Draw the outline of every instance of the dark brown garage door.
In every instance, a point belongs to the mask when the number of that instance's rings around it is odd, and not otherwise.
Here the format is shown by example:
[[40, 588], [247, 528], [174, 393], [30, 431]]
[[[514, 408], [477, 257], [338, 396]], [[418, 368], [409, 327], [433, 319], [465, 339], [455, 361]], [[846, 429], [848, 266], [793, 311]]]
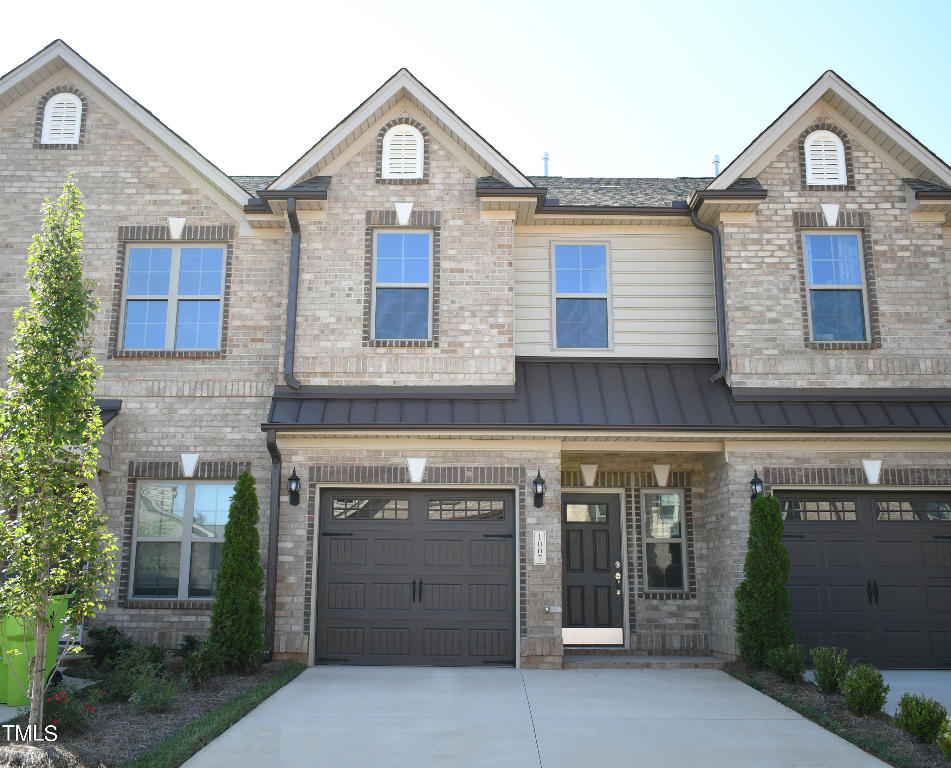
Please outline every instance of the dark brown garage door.
[[319, 531], [317, 629], [317, 663], [343, 663], [369, 665], [473, 665], [514, 663], [514, 508], [513, 493], [463, 490], [390, 490], [330, 489], [321, 492]]
[[951, 666], [951, 494], [901, 494], [885, 492], [838, 493], [777, 491], [785, 521], [784, 538], [792, 563], [789, 585], [796, 639], [808, 649], [822, 644], [847, 647], [852, 657], [885, 668], [937, 668]]

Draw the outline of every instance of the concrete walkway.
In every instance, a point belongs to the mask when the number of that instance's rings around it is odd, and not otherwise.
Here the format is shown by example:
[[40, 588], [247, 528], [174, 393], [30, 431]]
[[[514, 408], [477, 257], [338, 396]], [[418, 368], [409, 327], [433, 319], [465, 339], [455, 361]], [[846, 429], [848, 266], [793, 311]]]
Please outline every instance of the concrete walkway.
[[510, 669], [358, 667], [311, 667], [184, 764], [189, 768], [218, 768], [224, 765], [267, 766], [345, 766], [349, 768], [453, 767], [558, 768], [601, 765], [622, 768], [633, 766], [702, 766], [706, 768], [880, 768], [885, 764], [718, 670], [607, 670], [521, 671]]

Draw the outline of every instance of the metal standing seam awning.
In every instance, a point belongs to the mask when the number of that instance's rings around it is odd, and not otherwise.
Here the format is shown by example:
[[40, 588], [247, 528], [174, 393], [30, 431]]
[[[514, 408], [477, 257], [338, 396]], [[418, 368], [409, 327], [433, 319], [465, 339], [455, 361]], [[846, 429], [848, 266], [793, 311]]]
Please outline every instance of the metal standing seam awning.
[[726, 431], [935, 432], [951, 430], [951, 389], [892, 390], [880, 388], [863, 390], [758, 390], [743, 394], [710, 379], [718, 367], [715, 361], [643, 361], [592, 359], [517, 358], [514, 387], [350, 387], [306, 386], [299, 390], [281, 386], [275, 389], [264, 430], [303, 431], [406, 429], [576, 430], [601, 429]]

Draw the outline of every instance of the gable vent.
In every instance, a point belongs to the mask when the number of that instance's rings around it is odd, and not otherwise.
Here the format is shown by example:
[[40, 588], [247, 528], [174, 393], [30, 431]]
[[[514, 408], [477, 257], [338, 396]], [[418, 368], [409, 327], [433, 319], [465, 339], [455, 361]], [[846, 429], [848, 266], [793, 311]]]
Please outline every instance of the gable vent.
[[382, 178], [423, 178], [423, 138], [421, 133], [414, 127], [407, 125], [399, 125], [390, 129], [384, 136]]
[[82, 112], [82, 102], [76, 95], [68, 93], [63, 93], [51, 97], [45, 107], [41, 143], [46, 144], [79, 144]]
[[846, 185], [847, 181], [844, 146], [840, 138], [831, 132], [823, 130], [817, 130], [807, 136], [804, 143], [804, 149], [806, 165], [806, 180], [808, 185]]

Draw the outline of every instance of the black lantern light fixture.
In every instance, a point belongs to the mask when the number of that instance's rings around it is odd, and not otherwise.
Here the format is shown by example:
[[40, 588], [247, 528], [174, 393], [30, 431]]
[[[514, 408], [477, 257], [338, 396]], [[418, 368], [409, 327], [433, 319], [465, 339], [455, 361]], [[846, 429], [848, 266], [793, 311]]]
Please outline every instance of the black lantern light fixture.
[[287, 485], [289, 496], [289, 501], [292, 506], [297, 506], [300, 502], [300, 479], [296, 472], [296, 466], [288, 478]]
[[755, 500], [760, 495], [763, 493], [764, 485], [763, 481], [759, 476], [755, 469], [754, 471], [754, 478], [750, 481], [751, 493], [751, 501]]
[[538, 508], [542, 507], [544, 502], [545, 482], [540, 473], [540, 469], [539, 469], [535, 478], [532, 483], [532, 488], [534, 496], [534, 506]]

